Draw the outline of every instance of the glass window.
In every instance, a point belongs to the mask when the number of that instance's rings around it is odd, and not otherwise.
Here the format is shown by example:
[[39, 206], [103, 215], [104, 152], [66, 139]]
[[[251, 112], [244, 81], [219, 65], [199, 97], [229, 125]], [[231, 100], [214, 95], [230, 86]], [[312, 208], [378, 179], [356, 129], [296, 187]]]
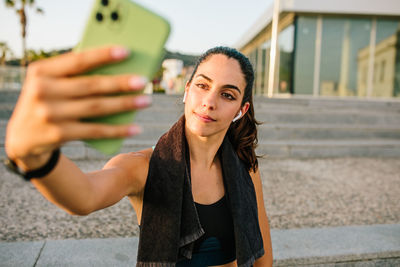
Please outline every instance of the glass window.
[[[258, 53], [257, 48], [250, 53], [248, 57], [252, 65], [254, 72], [255, 78], [254, 76], [254, 81], [255, 81], [257, 80], [257, 68], [256, 70], [257, 64], [257, 57]], [[253, 92], [255, 95], [256, 91], [256, 86], [255, 82], [253, 84]]]
[[257, 61], [256, 59], [257, 65], [254, 66], [255, 70], [255, 81], [254, 86], [255, 88], [254, 93], [256, 94], [260, 94], [262, 90], [262, 82], [263, 78], [262, 67], [263, 60], [262, 57], [264, 53], [262, 51], [262, 46], [261, 44], [258, 48], [257, 46]]
[[374, 75], [372, 92], [372, 96], [381, 97], [400, 97], [400, 20], [395, 20], [377, 19], [376, 28], [376, 42], [374, 58]]
[[271, 42], [269, 41], [265, 42], [264, 42], [261, 47], [262, 49], [262, 69], [261, 73], [262, 77], [261, 84], [261, 94], [265, 94], [267, 91], [268, 78], [269, 64], [269, 59]]
[[371, 23], [371, 19], [351, 18], [345, 18], [323, 17], [321, 47], [320, 80], [320, 95], [347, 96], [365, 95], [365, 90], [367, 86], [368, 60], [368, 55], [370, 39]]
[[270, 55], [271, 41], [269, 40], [265, 42], [264, 42], [261, 47], [262, 55], [261, 73], [262, 77], [261, 82], [261, 88], [260, 93], [262, 94], [266, 94], [268, 90], [268, 79], [269, 71]]
[[294, 25], [290, 25], [281, 32], [280, 33], [278, 38], [279, 50], [279, 74], [278, 93], [290, 93], [291, 91], [292, 81], [291, 76], [292, 78], [293, 59], [293, 55], [294, 33]]
[[293, 86], [295, 94], [313, 94], [313, 86], [314, 64], [315, 47], [316, 25], [317, 17], [313, 16], [299, 16], [296, 20], [296, 33], [295, 45], [294, 66], [294, 77]]

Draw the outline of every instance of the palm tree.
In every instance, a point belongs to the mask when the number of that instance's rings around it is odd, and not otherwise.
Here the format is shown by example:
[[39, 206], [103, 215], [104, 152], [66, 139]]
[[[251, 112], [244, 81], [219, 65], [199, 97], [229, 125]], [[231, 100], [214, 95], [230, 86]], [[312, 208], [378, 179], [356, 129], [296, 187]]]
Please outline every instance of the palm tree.
[[7, 44], [8, 43], [2, 42], [0, 42], [0, 65], [3, 66], [4, 66], [6, 61], [7, 55], [13, 55], [12, 51]]
[[[35, 4], [35, 0], [5, 0], [7, 6], [14, 9], [17, 13], [20, 19], [21, 29], [22, 41], [23, 55], [21, 61], [21, 66], [25, 66], [27, 62], [26, 57], [26, 32], [27, 18], [25, 10], [26, 6], [28, 5], [33, 8]], [[36, 7], [36, 12], [41, 13], [43, 13], [43, 9]]]

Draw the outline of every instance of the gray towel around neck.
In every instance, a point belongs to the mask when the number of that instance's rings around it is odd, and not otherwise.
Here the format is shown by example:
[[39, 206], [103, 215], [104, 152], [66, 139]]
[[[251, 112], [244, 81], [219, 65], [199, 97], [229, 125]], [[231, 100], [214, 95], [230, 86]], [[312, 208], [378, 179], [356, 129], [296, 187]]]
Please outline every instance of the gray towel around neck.
[[[185, 136], [185, 119], [183, 115], [172, 127], [169, 131], [160, 138], [151, 156], [147, 181], [145, 185], [137, 261], [137, 267], [167, 267], [174, 266], [178, 260], [192, 257], [194, 242], [204, 234], [197, 213], [191, 189], [190, 175], [186, 162], [189, 156], [187, 152], [187, 144]], [[233, 220], [237, 262], [239, 267], [250, 267], [256, 259], [264, 255], [263, 242], [259, 226], [255, 189], [249, 174], [235, 152], [228, 138], [226, 136], [219, 151], [227, 197]]]

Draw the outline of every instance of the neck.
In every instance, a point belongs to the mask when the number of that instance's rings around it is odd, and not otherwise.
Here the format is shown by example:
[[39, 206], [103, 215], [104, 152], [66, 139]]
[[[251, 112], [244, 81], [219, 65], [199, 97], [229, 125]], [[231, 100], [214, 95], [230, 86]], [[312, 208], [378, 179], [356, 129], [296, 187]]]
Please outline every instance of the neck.
[[191, 163], [194, 163], [202, 168], [211, 169], [216, 160], [216, 156], [219, 149], [222, 143], [226, 133], [223, 133], [209, 137], [204, 137], [198, 136], [192, 133], [185, 127], [185, 133], [187, 142], [189, 147], [190, 159]]

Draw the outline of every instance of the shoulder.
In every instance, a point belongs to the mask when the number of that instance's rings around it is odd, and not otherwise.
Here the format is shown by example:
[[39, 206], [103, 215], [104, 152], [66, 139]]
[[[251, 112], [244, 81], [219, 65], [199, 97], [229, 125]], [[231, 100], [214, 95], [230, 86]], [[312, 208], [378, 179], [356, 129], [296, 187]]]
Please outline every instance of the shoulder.
[[153, 151], [152, 147], [147, 149], [141, 150], [136, 152], [122, 153], [115, 156], [109, 160], [106, 164], [103, 169], [113, 168], [118, 169], [125, 178], [128, 179], [128, 183], [130, 188], [130, 195], [136, 195], [142, 192], [146, 183], [150, 159]]
[[266, 222], [266, 214], [264, 201], [263, 192], [263, 187], [260, 175], [259, 169], [257, 168], [255, 172], [250, 171], [249, 173], [251, 177], [254, 187], [256, 195], [259, 219], [260, 223], [265, 224]]
[[106, 165], [119, 165], [117, 166], [126, 165], [130, 165], [125, 167], [127, 167], [138, 164], [148, 163], [150, 160], [153, 150], [152, 148], [147, 148], [149, 149], [146, 149], [134, 152], [124, 153], [119, 154], [115, 156], [108, 161]]
[[258, 200], [261, 194], [262, 197], [262, 183], [260, 175], [259, 169], [258, 167], [254, 173], [252, 170], [250, 171], [249, 172], [251, 178], [257, 195]]

